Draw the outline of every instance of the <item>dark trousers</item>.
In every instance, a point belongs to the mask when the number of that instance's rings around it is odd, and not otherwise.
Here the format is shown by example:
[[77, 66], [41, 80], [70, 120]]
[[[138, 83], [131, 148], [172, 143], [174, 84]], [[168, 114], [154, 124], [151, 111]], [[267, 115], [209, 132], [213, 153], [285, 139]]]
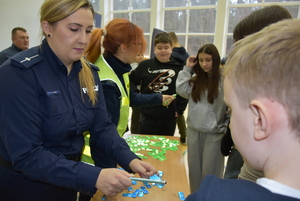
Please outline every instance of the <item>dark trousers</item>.
[[92, 197], [81, 193], [80, 194], [78, 201], [90, 201]]
[[139, 126], [140, 112], [140, 108], [138, 107], [132, 107], [131, 123], [130, 130], [132, 134], [138, 134], [139, 132]]
[[76, 201], [77, 197], [77, 193], [75, 190], [56, 186], [49, 184], [41, 182], [31, 180], [23, 174], [14, 170], [11, 168], [5, 167], [2, 165], [0, 165], [0, 193], [1, 197], [0, 200], [7, 201], [55, 201]]
[[171, 119], [160, 119], [145, 117], [145, 116], [141, 114], [140, 117], [139, 134], [145, 134], [160, 135], [173, 136], [176, 128], [176, 119], [175, 117]]
[[180, 136], [180, 140], [181, 142], [185, 142], [186, 140], [186, 123], [184, 115], [182, 114], [183, 115], [178, 115], [177, 120], [177, 125], [179, 132]]

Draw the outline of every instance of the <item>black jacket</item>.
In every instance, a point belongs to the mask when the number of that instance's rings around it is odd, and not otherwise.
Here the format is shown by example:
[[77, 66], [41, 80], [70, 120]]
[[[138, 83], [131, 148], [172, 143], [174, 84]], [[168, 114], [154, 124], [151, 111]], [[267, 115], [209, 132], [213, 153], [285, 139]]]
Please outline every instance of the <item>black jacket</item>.
[[[141, 89], [140, 92], [144, 94], [159, 93], [171, 95], [176, 93], [175, 85], [177, 77], [179, 72], [183, 67], [183, 63], [180, 63], [171, 57], [169, 62], [165, 63], [158, 61], [156, 57], [152, 59], [142, 61], [136, 69], [131, 72], [130, 76], [130, 80], [132, 84], [137, 85], [141, 85]], [[182, 98], [176, 98], [168, 107], [162, 106], [158, 106], [143, 108], [141, 108], [141, 112], [144, 116], [152, 118], [160, 119], [171, 118], [169, 119], [175, 118], [175, 111], [182, 114], [187, 104], [187, 100]]]

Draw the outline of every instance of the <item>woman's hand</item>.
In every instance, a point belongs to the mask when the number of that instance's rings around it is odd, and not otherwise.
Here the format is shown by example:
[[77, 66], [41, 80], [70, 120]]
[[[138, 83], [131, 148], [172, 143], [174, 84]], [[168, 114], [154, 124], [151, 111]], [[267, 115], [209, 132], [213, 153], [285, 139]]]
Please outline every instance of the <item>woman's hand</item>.
[[193, 56], [189, 56], [191, 57], [188, 57], [186, 62], [186, 66], [189, 67], [193, 68], [197, 63], [198, 62], [197, 57]]
[[124, 190], [126, 190], [132, 183], [129, 177], [132, 177], [133, 175], [128, 173], [128, 172], [115, 168], [109, 168], [105, 169], [102, 169], [98, 177], [95, 187], [105, 195], [108, 196], [116, 196]]
[[144, 161], [142, 161], [138, 159], [135, 159], [130, 162], [129, 166], [133, 172], [137, 173], [141, 176], [139, 177], [148, 178], [151, 176], [155, 174], [157, 174], [157, 170], [149, 163]]

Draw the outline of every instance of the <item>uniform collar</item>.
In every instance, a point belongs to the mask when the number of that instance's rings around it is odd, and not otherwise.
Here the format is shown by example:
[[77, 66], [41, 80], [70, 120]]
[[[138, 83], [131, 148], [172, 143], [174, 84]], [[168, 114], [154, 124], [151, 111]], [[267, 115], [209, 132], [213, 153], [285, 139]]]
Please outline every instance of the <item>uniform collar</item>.
[[[169, 61], [168, 62], [164, 62], [163, 64], [174, 65], [174, 67], [178, 66], [176, 67], [181, 67], [185, 64], [182, 63], [182, 64], [175, 60], [174, 57], [171, 56]], [[154, 60], [156, 62], [163, 63], [159, 61], [155, 55]]]
[[[63, 71], [67, 72], [67, 70], [64, 64], [63, 63], [57, 56], [50, 47], [46, 39], [43, 39], [41, 46], [41, 53], [46, 59], [49, 63], [50, 65], [57, 74], [61, 71]], [[81, 61], [80, 60], [73, 62], [73, 68], [70, 74], [70, 76], [74, 76], [78, 74], [80, 71], [82, 67], [81, 65]]]
[[17, 46], [12, 43], [11, 47], [17, 51], [19, 51], [19, 52], [23, 50], [17, 47]]
[[132, 69], [130, 64], [126, 64], [124, 63], [116, 57], [114, 55], [110, 54], [106, 54], [104, 57], [107, 62], [109, 65], [114, 71], [117, 75], [123, 75], [123, 74], [131, 71], [131, 69]]

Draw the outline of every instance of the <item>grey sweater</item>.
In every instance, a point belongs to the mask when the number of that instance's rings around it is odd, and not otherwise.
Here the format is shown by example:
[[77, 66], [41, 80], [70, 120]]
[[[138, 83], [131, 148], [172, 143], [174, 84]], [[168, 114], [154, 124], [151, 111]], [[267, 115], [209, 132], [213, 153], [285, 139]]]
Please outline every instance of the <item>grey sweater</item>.
[[223, 81], [220, 82], [219, 87], [219, 93], [217, 98], [215, 99], [213, 105], [207, 101], [207, 92], [201, 97], [201, 101], [196, 103], [191, 97], [192, 85], [188, 84], [193, 72], [193, 69], [189, 67], [185, 66], [182, 71], [179, 72], [178, 77], [176, 83], [176, 92], [181, 96], [185, 98], [189, 99], [188, 105], [188, 109], [187, 124], [191, 129], [201, 132], [206, 133], [225, 133], [226, 131], [229, 120], [229, 116], [227, 112], [227, 107], [223, 99], [224, 94], [223, 89]]

